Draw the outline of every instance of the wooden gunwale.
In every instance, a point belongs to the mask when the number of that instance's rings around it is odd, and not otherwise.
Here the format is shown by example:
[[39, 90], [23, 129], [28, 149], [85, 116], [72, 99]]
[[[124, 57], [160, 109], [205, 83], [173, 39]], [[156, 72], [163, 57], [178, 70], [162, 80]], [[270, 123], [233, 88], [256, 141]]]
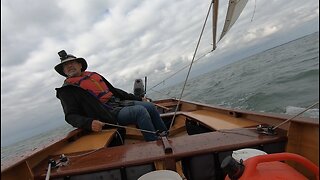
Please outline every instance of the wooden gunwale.
[[70, 141], [75, 140], [85, 133], [80, 129], [75, 129], [68, 133], [65, 137], [61, 138], [55, 139], [53, 143], [49, 144], [48, 144], [29, 153], [25, 155], [24, 156], [24, 157], [17, 161], [11, 161], [5, 164], [1, 167], [1, 172], [7, 171], [16, 166], [24, 163], [27, 161], [32, 161], [40, 158], [39, 157], [39, 156], [44, 157], [42, 156], [47, 156], [50, 152], [55, 150], [63, 146], [69, 142]]
[[[275, 126], [284, 121], [292, 117], [291, 115], [281, 114], [266, 113], [260, 112], [255, 112], [246, 110], [234, 109], [217, 106], [209, 105], [201, 103], [183, 100], [181, 100], [180, 109], [177, 111], [184, 112], [188, 112], [198, 110], [206, 110], [219, 113], [225, 114], [227, 115], [241, 117], [249, 120], [256, 121], [262, 124], [267, 124]], [[319, 121], [313, 118], [305, 117], [297, 117], [293, 119], [290, 121], [295, 122], [304, 123], [319, 126]], [[279, 127], [280, 128], [286, 130], [288, 130], [289, 126], [289, 122]], [[155, 101], [155, 103], [161, 104], [167, 102], [164, 100], [160, 100], [162, 101]], [[177, 101], [173, 99], [168, 99], [169, 102], [174, 103], [171, 101]]]
[[[79, 129], [75, 129], [70, 132], [63, 138], [56, 138], [52, 144], [48, 144], [31, 152], [27, 152], [21, 160], [12, 160], [2, 166], [1, 172], [1, 176], [2, 178], [6, 177], [10, 177], [10, 174], [14, 174], [17, 170], [21, 169], [32, 169], [42, 161], [48, 157], [48, 156], [56, 154], [60, 152], [71, 152], [76, 150], [72, 150], [72, 145], [74, 146], [73, 148], [77, 148], [74, 143], [78, 144], [77, 143], [77, 140], [82, 138], [83, 137], [89, 133]], [[108, 133], [111, 138], [106, 139], [105, 143], [101, 143], [100, 142], [101, 146], [106, 146], [111, 140], [115, 133], [111, 128], [110, 134], [108, 131]], [[92, 147], [87, 146], [86, 148], [86, 145], [81, 145], [80, 149], [83, 149], [84, 152], [91, 149]], [[30, 170], [28, 174], [28, 176], [33, 176], [33, 174]], [[26, 173], [27, 171], [25, 170], [20, 173]], [[95, 147], [99, 143], [95, 143]], [[103, 133], [102, 136], [105, 136], [105, 133]], [[23, 168], [26, 167], [28, 168]]]
[[[256, 120], [260, 118], [277, 119], [281, 121], [286, 120], [292, 117], [292, 115], [282, 114], [266, 113], [262, 112], [258, 112], [246, 110], [234, 109], [211, 105], [195, 102], [185, 100], [181, 100], [182, 106], [181, 104], [182, 108], [184, 103], [188, 104], [192, 104], [196, 106], [196, 110], [200, 110], [201, 109], [219, 112], [221, 113], [230, 114], [230, 112], [234, 112], [238, 113], [241, 117], [245, 117], [249, 119]], [[315, 121], [315, 118], [303, 117], [300, 116], [293, 119], [290, 121], [312, 124], [320, 126], [319, 125], [319, 121]], [[182, 109], [180, 109], [180, 111], [185, 111]], [[267, 124], [269, 123], [267, 122], [263, 122]]]

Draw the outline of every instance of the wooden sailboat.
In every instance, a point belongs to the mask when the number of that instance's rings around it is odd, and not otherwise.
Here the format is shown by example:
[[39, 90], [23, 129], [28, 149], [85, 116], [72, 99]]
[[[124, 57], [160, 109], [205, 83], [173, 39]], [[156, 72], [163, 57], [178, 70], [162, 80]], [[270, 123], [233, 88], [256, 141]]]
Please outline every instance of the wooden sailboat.
[[[178, 173], [182, 179], [219, 179], [223, 179], [227, 174], [221, 166], [223, 160], [237, 150], [246, 148], [257, 149], [269, 154], [290, 153], [301, 156], [303, 160], [299, 161], [287, 161], [287, 156], [278, 161], [285, 161], [288, 167], [293, 167], [295, 172], [309, 179], [319, 179], [319, 123], [318, 119], [285, 115], [254, 112], [209, 105], [177, 99], [162, 99], [154, 102], [166, 124], [171, 127], [168, 136], [160, 136], [159, 141], [144, 142], [141, 132], [136, 130], [134, 125], [126, 128], [125, 139], [121, 139], [116, 128], [106, 129], [98, 133], [87, 133], [79, 129], [73, 130], [64, 138], [58, 139], [47, 146], [37, 150], [21, 159], [8, 162], [1, 167], [1, 178], [6, 180], [41, 179], [137, 179], [145, 174], [159, 170], [170, 170]], [[247, 1], [231, 0], [229, 6], [225, 25], [221, 39], [239, 16]], [[211, 3], [213, 11], [213, 18], [214, 50], [216, 45], [215, 40], [217, 18], [218, 0]], [[290, 173], [289, 170], [281, 173]]]

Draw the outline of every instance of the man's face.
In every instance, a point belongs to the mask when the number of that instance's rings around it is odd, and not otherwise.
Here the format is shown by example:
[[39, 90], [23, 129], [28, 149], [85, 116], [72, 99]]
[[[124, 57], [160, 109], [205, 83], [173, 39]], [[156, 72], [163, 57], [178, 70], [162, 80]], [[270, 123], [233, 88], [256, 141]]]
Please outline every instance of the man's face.
[[82, 64], [74, 60], [73, 60], [71, 61], [70, 61], [63, 63], [63, 70], [65, 74], [69, 77], [74, 77], [81, 76], [81, 72]]

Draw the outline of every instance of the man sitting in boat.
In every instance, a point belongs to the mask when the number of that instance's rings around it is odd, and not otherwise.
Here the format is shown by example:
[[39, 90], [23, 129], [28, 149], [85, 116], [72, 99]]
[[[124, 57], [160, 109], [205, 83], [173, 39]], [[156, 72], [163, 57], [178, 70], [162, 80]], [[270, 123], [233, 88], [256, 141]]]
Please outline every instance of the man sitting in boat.
[[144, 98], [139, 97], [114, 87], [101, 75], [95, 72], [84, 71], [87, 69], [87, 61], [83, 58], [78, 58], [62, 50], [58, 53], [60, 57], [61, 62], [54, 68], [58, 73], [66, 78], [62, 87], [56, 89], [57, 93], [56, 96], [60, 99], [65, 115], [65, 120], [74, 127], [96, 132], [102, 131], [103, 126], [107, 123], [109, 124], [119, 124], [121, 125], [136, 124], [140, 129], [147, 130], [142, 132], [145, 140], [148, 141], [153, 141], [158, 139], [157, 133], [150, 133], [153, 132], [166, 132], [167, 128], [161, 118], [159, 113], [153, 104], [149, 102]]

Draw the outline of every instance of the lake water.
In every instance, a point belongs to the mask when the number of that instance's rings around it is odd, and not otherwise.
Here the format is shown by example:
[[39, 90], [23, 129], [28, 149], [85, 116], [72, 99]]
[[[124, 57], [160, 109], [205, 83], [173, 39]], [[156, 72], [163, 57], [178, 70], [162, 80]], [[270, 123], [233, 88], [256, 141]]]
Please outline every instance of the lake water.
[[[244, 59], [228, 65], [216, 70], [188, 80], [182, 99], [196, 101], [209, 104], [255, 111], [292, 114], [319, 101], [319, 32], [309, 35]], [[159, 99], [172, 97], [179, 99], [183, 83], [174, 86], [160, 90], [160, 93], [153, 93], [149, 96], [155, 99]], [[303, 115], [317, 118], [319, 117], [318, 108], [314, 108]]]

